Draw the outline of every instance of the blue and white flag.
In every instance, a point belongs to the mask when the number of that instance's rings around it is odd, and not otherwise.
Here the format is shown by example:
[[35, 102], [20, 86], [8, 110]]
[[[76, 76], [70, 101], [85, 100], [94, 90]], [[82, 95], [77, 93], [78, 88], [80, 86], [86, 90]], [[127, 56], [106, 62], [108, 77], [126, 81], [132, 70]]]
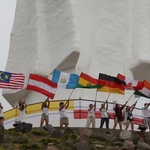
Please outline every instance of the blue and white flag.
[[80, 77], [76, 74], [72, 74], [63, 72], [55, 69], [53, 75], [52, 82], [57, 83], [58, 87], [64, 88], [67, 89], [75, 89], [77, 85], [79, 78]]

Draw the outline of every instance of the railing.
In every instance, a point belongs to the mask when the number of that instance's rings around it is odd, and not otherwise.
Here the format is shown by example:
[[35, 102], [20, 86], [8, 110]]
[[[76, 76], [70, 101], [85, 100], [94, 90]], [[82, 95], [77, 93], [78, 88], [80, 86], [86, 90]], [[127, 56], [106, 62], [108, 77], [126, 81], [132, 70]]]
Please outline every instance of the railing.
[[[87, 114], [90, 102], [94, 104], [95, 100], [81, 99], [71, 99], [70, 102], [69, 106], [67, 110], [72, 110], [67, 112], [69, 113], [73, 113], [74, 119], [85, 119], [87, 118]], [[36, 103], [27, 105], [26, 112], [27, 115], [39, 113], [41, 112], [41, 108], [42, 102], [38, 102], [40, 103]], [[135, 124], [139, 124], [143, 123], [142, 110], [143, 109], [136, 108], [133, 110], [134, 122]], [[8, 120], [17, 117], [19, 112], [17, 107], [13, 109], [9, 110], [5, 112], [4, 113], [5, 120]], [[59, 106], [59, 104], [61, 101], [66, 102], [66, 100], [54, 100], [50, 102], [50, 104], [49, 113], [54, 112], [58, 113], [59, 114], [58, 110]], [[114, 105], [114, 103], [110, 102], [108, 102], [108, 113], [110, 117], [110, 119], [114, 119], [114, 117], [115, 113], [113, 109]], [[96, 103], [96, 107], [95, 116], [97, 118], [101, 118], [101, 113], [100, 115], [99, 108], [100, 108], [102, 103], [104, 103], [104, 101], [98, 101], [97, 99]]]

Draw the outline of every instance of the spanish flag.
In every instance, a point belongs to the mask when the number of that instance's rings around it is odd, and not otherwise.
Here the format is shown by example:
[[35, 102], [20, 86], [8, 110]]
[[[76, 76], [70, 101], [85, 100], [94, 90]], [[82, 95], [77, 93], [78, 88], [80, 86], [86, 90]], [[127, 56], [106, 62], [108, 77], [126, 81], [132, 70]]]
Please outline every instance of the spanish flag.
[[77, 88], [101, 88], [102, 86], [102, 82], [101, 82], [97, 79], [90, 76], [82, 72], [81, 72], [77, 86]]
[[126, 85], [124, 81], [122, 81], [119, 79], [115, 77], [100, 73], [99, 75], [99, 79], [102, 83], [103, 81], [103, 87], [99, 89], [98, 90], [98, 91], [103, 92], [113, 93], [120, 94], [126, 94], [124, 93], [125, 89], [125, 85]]

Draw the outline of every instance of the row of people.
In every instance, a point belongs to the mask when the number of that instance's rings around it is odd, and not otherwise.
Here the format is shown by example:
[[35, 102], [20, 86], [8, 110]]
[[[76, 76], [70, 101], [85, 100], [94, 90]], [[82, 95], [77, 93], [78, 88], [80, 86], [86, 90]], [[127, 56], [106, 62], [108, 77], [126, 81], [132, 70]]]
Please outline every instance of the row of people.
[[[60, 121], [60, 127], [63, 127], [64, 124], [67, 129], [69, 122], [69, 120], [66, 113], [66, 109], [67, 109], [69, 105], [69, 101], [68, 99], [66, 103], [62, 102], [59, 103], [59, 107]], [[41, 119], [40, 127], [42, 127], [45, 120], [45, 124], [48, 125], [49, 123], [48, 108], [49, 110], [50, 104], [49, 98], [48, 98], [42, 103], [41, 108], [42, 112]]]
[[[114, 125], [113, 129], [115, 129], [118, 123], [120, 128], [122, 131], [122, 123], [125, 118], [127, 120], [126, 127], [125, 129], [127, 130], [129, 126], [130, 123], [132, 132], [134, 129], [134, 119], [132, 113], [135, 107], [137, 102], [136, 102], [131, 106], [127, 106], [127, 101], [124, 105], [116, 104], [115, 105], [114, 110], [115, 114], [114, 121]], [[69, 99], [65, 102], [67, 103], [61, 102], [59, 104], [60, 124], [60, 127], [63, 127], [64, 124], [66, 128], [67, 128], [69, 124], [69, 120], [66, 113], [66, 109], [68, 108], [69, 104]], [[106, 127], [108, 130], [109, 126], [109, 119], [110, 117], [107, 111], [108, 111], [108, 100], [106, 100], [101, 106], [99, 110], [101, 114], [101, 117], [100, 128], [103, 128], [104, 123], [106, 123]], [[50, 104], [49, 98], [48, 98], [42, 103], [41, 108], [42, 112], [40, 124], [40, 127], [42, 127], [45, 120], [45, 124], [48, 125], [49, 123], [48, 108], [49, 110]], [[89, 105], [88, 114], [87, 120], [86, 127], [89, 128], [91, 123], [92, 123], [92, 127], [95, 128], [95, 116], [96, 104], [96, 100], [95, 103]], [[150, 129], [150, 111], [148, 108], [150, 104], [150, 103], [145, 103], [143, 109], [144, 124]], [[19, 118], [18, 118], [21, 122], [25, 122], [26, 114], [25, 109], [27, 106], [25, 102], [21, 100], [19, 102]], [[0, 122], [2, 125], [4, 120], [3, 111], [3, 107], [1, 103], [0, 104]], [[123, 113], [123, 110], [126, 106], [125, 113]]]
[[[132, 113], [137, 103], [137, 101], [131, 106], [127, 106], [127, 103], [129, 101], [126, 101], [125, 105], [115, 104], [114, 111], [115, 114], [114, 119], [114, 124], [113, 128], [114, 130], [117, 126], [118, 123], [119, 125], [119, 127], [122, 131], [122, 123], [125, 119], [126, 121], [126, 127], [125, 129], [126, 131], [131, 123], [131, 129], [133, 132], [134, 128], [134, 118]], [[106, 128], [109, 129], [109, 121], [110, 117], [108, 113], [108, 101], [106, 100], [101, 106], [99, 110], [101, 114], [101, 117], [100, 128], [103, 128], [104, 123], [106, 123]], [[88, 115], [86, 127], [89, 128], [91, 123], [92, 125], [92, 127], [95, 128], [95, 118], [96, 102], [95, 102], [93, 106], [93, 104], [89, 104]], [[144, 124], [149, 131], [150, 131], [150, 109], [147, 108], [150, 106], [150, 103], [145, 103], [143, 108], [142, 109], [142, 113], [144, 121]]]

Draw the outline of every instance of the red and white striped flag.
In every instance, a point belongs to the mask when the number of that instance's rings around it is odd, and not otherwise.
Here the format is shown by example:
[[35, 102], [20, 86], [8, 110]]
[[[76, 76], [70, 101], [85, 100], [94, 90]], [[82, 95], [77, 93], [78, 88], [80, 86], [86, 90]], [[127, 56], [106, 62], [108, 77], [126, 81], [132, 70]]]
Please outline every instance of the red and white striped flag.
[[28, 85], [27, 86], [27, 90], [30, 90], [38, 92], [45, 95], [50, 98], [53, 99], [55, 95], [57, 87], [57, 84], [53, 82], [47, 78], [34, 74], [30, 74], [29, 79]]
[[0, 88], [12, 89], [16, 90], [18, 89], [22, 89], [24, 85], [24, 81], [25, 77], [22, 73], [13, 73], [0, 71]]

